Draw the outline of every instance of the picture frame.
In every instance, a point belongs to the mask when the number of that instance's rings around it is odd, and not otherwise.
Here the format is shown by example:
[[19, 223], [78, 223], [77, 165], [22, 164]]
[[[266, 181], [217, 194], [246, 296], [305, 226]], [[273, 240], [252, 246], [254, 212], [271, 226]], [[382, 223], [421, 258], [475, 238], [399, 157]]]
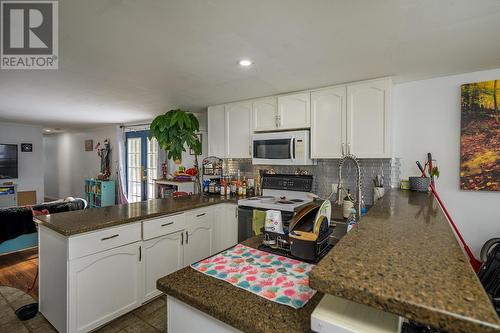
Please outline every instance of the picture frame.
[[500, 117], [500, 80], [491, 80], [488, 81], [469, 83], [461, 85], [461, 124], [460, 147], [460, 189], [468, 191], [500, 191], [500, 181], [497, 176], [500, 174], [500, 165], [498, 159], [500, 128], [498, 125]]
[[21, 152], [33, 152], [33, 144], [31, 143], [21, 143]]
[[86, 152], [93, 151], [93, 140], [91, 139], [89, 139], [84, 141], [85, 147], [84, 145], [85, 149]]

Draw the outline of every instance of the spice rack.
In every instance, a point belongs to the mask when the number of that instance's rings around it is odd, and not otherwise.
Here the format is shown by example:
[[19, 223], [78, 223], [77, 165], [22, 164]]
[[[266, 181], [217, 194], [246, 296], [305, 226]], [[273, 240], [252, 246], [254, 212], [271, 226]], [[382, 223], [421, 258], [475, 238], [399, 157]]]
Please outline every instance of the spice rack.
[[213, 156], [209, 156], [202, 160], [202, 172], [203, 192], [207, 194], [220, 194], [220, 187], [221, 181], [223, 174], [223, 159]]

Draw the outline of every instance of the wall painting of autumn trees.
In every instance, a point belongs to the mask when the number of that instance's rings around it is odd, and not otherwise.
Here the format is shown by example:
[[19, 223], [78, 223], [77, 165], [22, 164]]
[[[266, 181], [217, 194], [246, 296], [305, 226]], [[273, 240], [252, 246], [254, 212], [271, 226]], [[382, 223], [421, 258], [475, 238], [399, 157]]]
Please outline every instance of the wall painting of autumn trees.
[[500, 80], [482, 82], [461, 85], [461, 168], [460, 177], [461, 189], [465, 190], [488, 191], [500, 191]]

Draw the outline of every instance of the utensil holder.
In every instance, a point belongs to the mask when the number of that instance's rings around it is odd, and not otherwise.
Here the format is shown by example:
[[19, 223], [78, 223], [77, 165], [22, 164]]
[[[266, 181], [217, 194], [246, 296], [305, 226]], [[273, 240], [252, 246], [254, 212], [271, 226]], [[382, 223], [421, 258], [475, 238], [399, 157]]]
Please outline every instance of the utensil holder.
[[385, 192], [385, 188], [383, 187], [374, 187], [373, 192], [373, 202], [375, 202], [384, 196]]
[[409, 177], [410, 189], [410, 190], [420, 192], [427, 192], [429, 188], [430, 182], [430, 178], [428, 177]]

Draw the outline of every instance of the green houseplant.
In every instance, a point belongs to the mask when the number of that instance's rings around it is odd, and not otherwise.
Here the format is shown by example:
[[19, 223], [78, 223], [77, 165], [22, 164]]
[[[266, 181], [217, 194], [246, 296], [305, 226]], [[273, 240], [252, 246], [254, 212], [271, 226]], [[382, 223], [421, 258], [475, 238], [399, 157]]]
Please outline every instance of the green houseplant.
[[202, 193], [200, 179], [200, 175], [197, 156], [201, 154], [202, 150], [201, 143], [197, 135], [199, 131], [199, 122], [195, 115], [189, 112], [179, 109], [169, 111], [164, 114], [158, 116], [151, 122], [149, 138], [156, 138], [160, 148], [166, 150], [168, 159], [177, 160], [181, 160], [182, 154], [188, 148], [192, 149], [195, 154], [194, 166], [197, 170], [196, 180], [198, 193]]

